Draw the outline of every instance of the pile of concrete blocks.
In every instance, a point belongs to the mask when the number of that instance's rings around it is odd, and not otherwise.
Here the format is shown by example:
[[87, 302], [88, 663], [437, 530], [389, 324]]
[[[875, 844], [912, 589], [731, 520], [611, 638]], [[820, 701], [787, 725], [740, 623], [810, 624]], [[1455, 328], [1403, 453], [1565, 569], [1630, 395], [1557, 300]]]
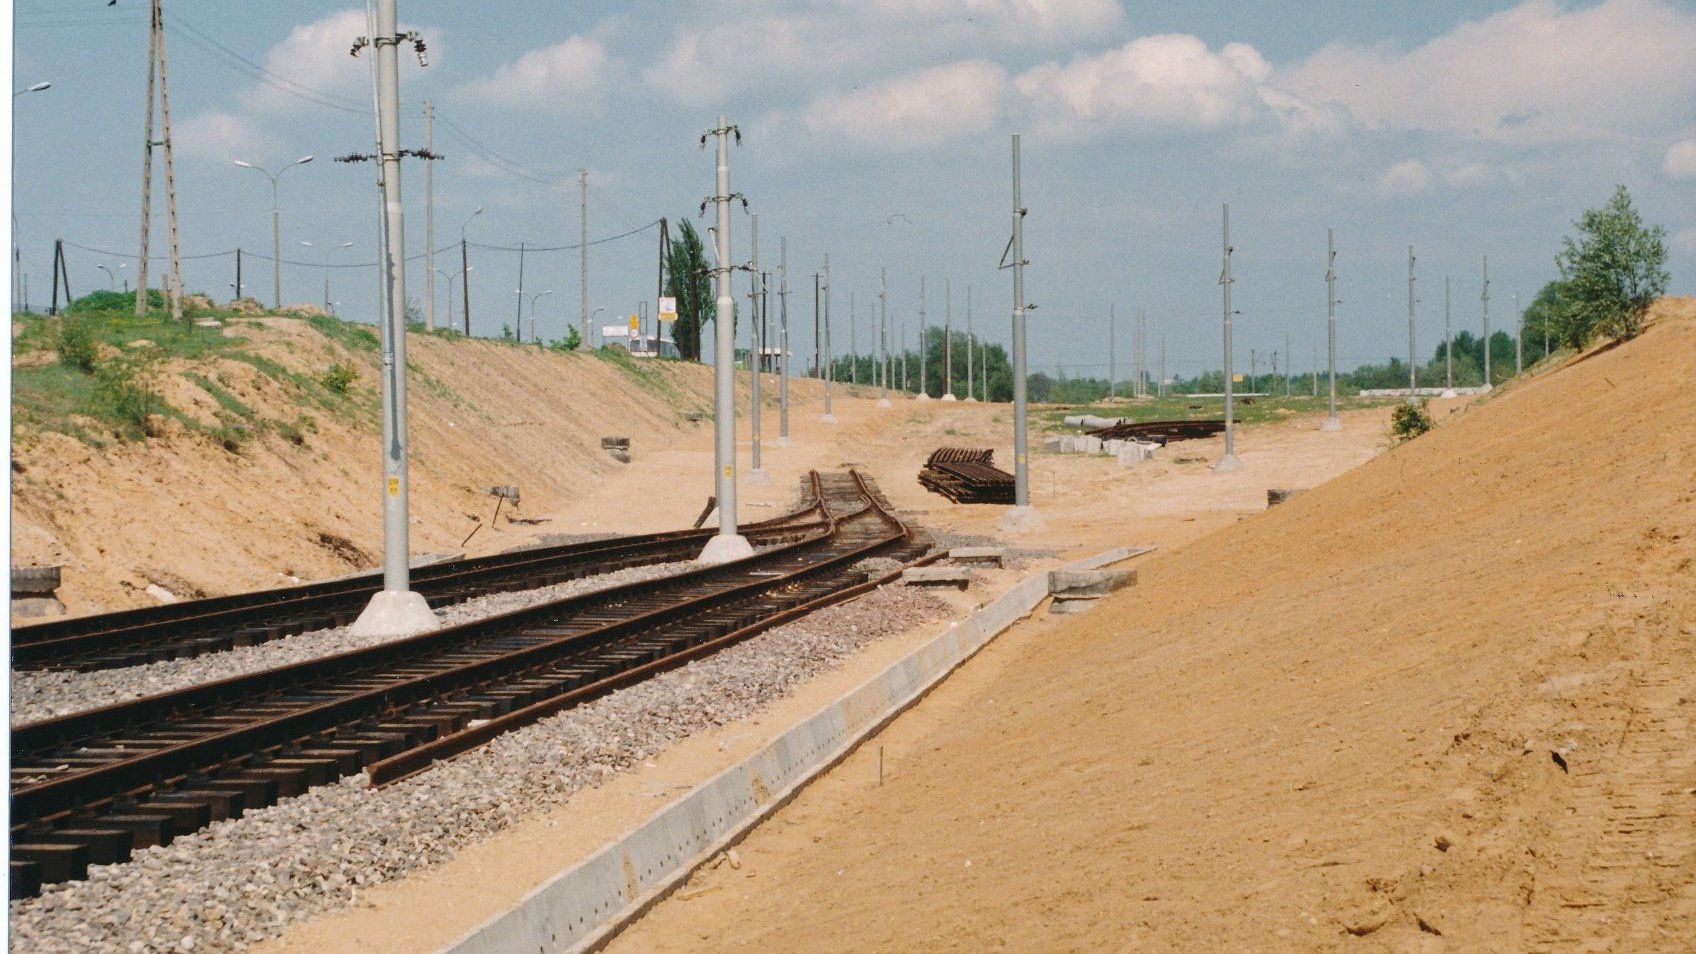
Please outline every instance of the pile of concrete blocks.
[[606, 450], [613, 459], [621, 463], [628, 463], [632, 460], [629, 451], [631, 438], [619, 436], [603, 436], [600, 440], [601, 448]]
[[1157, 451], [1161, 445], [1150, 442], [1130, 441], [1112, 442], [1119, 445], [1113, 452], [1121, 466], [1129, 466], [1153, 459]]
[[1049, 588], [1052, 600], [1048, 611], [1053, 614], [1072, 614], [1084, 612], [1091, 608], [1096, 600], [1113, 592], [1136, 585], [1137, 571], [1133, 569], [1093, 569], [1081, 570], [1067, 569], [1049, 571]]
[[15, 567], [11, 568], [11, 614], [16, 617], [35, 618], [66, 615], [66, 606], [56, 597], [56, 591], [61, 582], [61, 568], [57, 566]]

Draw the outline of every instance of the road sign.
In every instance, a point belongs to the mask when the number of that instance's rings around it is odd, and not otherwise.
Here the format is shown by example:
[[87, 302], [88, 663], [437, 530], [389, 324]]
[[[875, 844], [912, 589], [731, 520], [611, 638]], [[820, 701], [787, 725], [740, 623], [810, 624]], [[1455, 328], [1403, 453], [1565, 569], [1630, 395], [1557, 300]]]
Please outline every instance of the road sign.
[[677, 317], [676, 297], [660, 297], [658, 305], [658, 320], [665, 322], [675, 321]]
[[629, 329], [633, 332], [639, 331], [640, 325], [639, 315], [635, 314], [631, 314], [629, 317]]

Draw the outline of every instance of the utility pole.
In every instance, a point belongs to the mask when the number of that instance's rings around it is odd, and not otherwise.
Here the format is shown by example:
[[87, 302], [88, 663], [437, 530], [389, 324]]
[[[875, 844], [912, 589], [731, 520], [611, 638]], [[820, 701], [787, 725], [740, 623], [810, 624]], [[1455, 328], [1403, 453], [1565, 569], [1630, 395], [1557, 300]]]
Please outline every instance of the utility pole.
[[878, 373], [880, 389], [878, 407], [887, 408], [892, 406], [888, 396], [889, 373], [888, 360], [888, 328], [886, 270], [880, 266], [879, 313], [877, 345], [879, 349], [878, 366]]
[[1028, 383], [1026, 377], [1026, 306], [1023, 282], [1023, 269], [1026, 264], [1022, 246], [1022, 222], [1027, 210], [1022, 206], [1020, 175], [1020, 136], [1016, 132], [1012, 137], [1013, 204], [1011, 245], [1013, 280], [1012, 349], [1014, 410], [1015, 508], [1030, 508], [1027, 423], [1028, 405]]
[[[171, 253], [171, 270], [166, 291], [173, 320], [182, 320], [180, 253], [172, 141], [169, 112], [168, 83], [162, 8], [162, 0], [152, 0], [151, 7], [143, 172], [143, 185], [135, 314], [139, 317], [145, 315], [147, 305], [149, 244], [153, 148], [163, 146], [167, 200], [168, 231]], [[154, 140], [154, 94], [156, 76], [161, 119], [162, 139]]]
[[1287, 398], [1291, 396], [1291, 373], [1293, 366], [1293, 352], [1291, 349], [1291, 339], [1289, 333], [1286, 331], [1286, 348], [1284, 349], [1285, 363], [1285, 372], [1284, 376], [1286, 385], [1285, 394]]
[[1159, 361], [1160, 377], [1157, 383], [1156, 393], [1158, 397], [1166, 397], [1167, 378], [1165, 337], [1163, 333], [1160, 337], [1160, 356]]
[[[714, 363], [715, 397], [715, 479], [720, 528], [718, 534], [711, 538], [698, 559], [705, 564], [722, 563], [752, 555], [752, 546], [738, 531], [736, 498], [734, 408], [734, 303], [731, 279], [733, 268], [730, 235], [732, 193], [730, 187], [729, 160], [729, 139], [733, 132], [740, 141], [740, 132], [720, 115], [716, 127], [707, 134], [717, 138], [717, 170], [716, 191], [711, 200], [717, 207], [715, 279], [717, 284]], [[583, 206], [586, 216], [586, 171], [581, 171]], [[585, 223], [584, 276], [586, 282], [586, 227]]]
[[[462, 267], [461, 271], [462, 281], [464, 335], [471, 337], [471, 325], [469, 301], [469, 274], [470, 268], [468, 264], [468, 243], [462, 227], [462, 241], [461, 245], [462, 257]], [[451, 296], [451, 286], [449, 290]]]
[[834, 373], [830, 329], [830, 270], [828, 253], [825, 253], [822, 264], [824, 299], [823, 323], [824, 361], [823, 369], [824, 381], [824, 408], [821, 422], [829, 424], [835, 424], [837, 419], [832, 410], [832, 388]]
[[787, 447], [790, 443], [789, 433], [788, 402], [789, 356], [790, 349], [788, 334], [787, 302], [790, 291], [787, 279], [786, 254], [786, 235], [780, 238], [779, 290], [780, 308], [780, 434], [778, 443], [780, 447]]
[[1257, 368], [1258, 352], [1251, 348], [1251, 372], [1249, 376], [1247, 395], [1251, 397], [1258, 393], [1258, 379]]
[[762, 483], [766, 478], [762, 466], [761, 429], [761, 386], [763, 354], [762, 275], [759, 269], [757, 228], [758, 216], [756, 212], [750, 218], [750, 327], [752, 384], [751, 389], [751, 434], [752, 438], [750, 480]]
[[1415, 341], [1415, 278], [1414, 273], [1415, 257], [1411, 244], [1408, 248], [1408, 323], [1409, 345], [1409, 403], [1417, 403], [1417, 371]]
[[523, 330], [522, 326], [524, 293], [523, 292], [525, 253], [525, 242], [521, 241], [519, 248], [520, 254], [518, 274], [518, 286], [516, 290], [517, 299], [515, 321], [515, 339], [521, 342]]
[[858, 360], [856, 334], [857, 314], [857, 305], [856, 292], [850, 291], [850, 383], [858, 386]]
[[1519, 376], [1522, 372], [1523, 366], [1523, 316], [1519, 306], [1517, 292], [1513, 296], [1516, 322], [1515, 347], [1515, 377]]
[[1484, 347], [1483, 352], [1484, 379], [1483, 388], [1487, 392], [1494, 387], [1491, 380], [1491, 355], [1489, 321], [1489, 291], [1488, 262], [1486, 254], [1483, 258], [1483, 290], [1482, 294]]
[[925, 296], [926, 286], [926, 277], [921, 275], [919, 310], [919, 353], [920, 389], [919, 400], [929, 400], [926, 361], [926, 300]]
[[409, 576], [407, 435], [406, 408], [405, 274], [404, 225], [401, 180], [400, 114], [397, 45], [411, 39], [422, 63], [423, 45], [417, 34], [402, 35], [397, 32], [396, 0], [376, 0], [375, 36], [369, 38], [377, 59], [378, 151], [384, 207], [379, 260], [385, 276], [381, 349], [384, 470], [384, 549], [383, 590], [375, 594], [352, 628], [356, 634], [397, 636], [436, 629], [440, 624], [422, 595], [410, 590]]
[[1109, 399], [1116, 398], [1116, 387], [1115, 383], [1116, 373], [1115, 365], [1116, 343], [1116, 321], [1113, 303], [1110, 303], [1109, 314], [1109, 371], [1108, 375], [1109, 391]]
[[1316, 399], [1318, 395], [1317, 380], [1317, 345], [1316, 336], [1310, 342], [1312, 350], [1310, 359], [1311, 381], [1311, 397]]
[[425, 167], [426, 187], [426, 268], [428, 291], [426, 316], [426, 331], [433, 331], [435, 327], [435, 277], [437, 273], [434, 263], [434, 219], [433, 164], [435, 155], [433, 149], [433, 124], [434, 118], [433, 101], [427, 97], [425, 101], [426, 137], [426, 153], [427, 159]]
[[1321, 431], [1340, 431], [1341, 425], [1336, 406], [1336, 354], [1335, 281], [1334, 263], [1336, 255], [1334, 244], [1334, 229], [1327, 228], [1328, 262], [1325, 276], [1327, 301], [1328, 373], [1329, 408], [1327, 417], [1321, 427]]
[[239, 246], [236, 251], [236, 270], [234, 287], [235, 289], [235, 299], [238, 300], [242, 297], [242, 286], [243, 282], [242, 269], [242, 250]]
[[[588, 349], [590, 345], [588, 322], [589, 318], [587, 271], [588, 246], [587, 239], [587, 179], [586, 168], [579, 168], [580, 189], [580, 306], [581, 348]], [[727, 268], [729, 264], [727, 260], [721, 260], [720, 266]], [[728, 217], [728, 210], [721, 210], [723, 217]], [[731, 522], [734, 530], [734, 515]]]
[[1453, 390], [1452, 334], [1451, 317], [1451, 288], [1449, 276], [1445, 276], [1445, 347], [1446, 369], [1446, 390]]
[[1234, 453], [1234, 416], [1231, 286], [1233, 282], [1231, 275], [1231, 259], [1233, 250], [1229, 238], [1229, 214], [1228, 203], [1223, 204], [1222, 270], [1219, 282], [1223, 290], [1224, 401], [1225, 413], [1225, 447], [1223, 455], [1213, 468], [1217, 472], [1232, 472], [1240, 469], [1242, 465]]
[[940, 399], [944, 401], [953, 401], [958, 400], [952, 391], [952, 350], [951, 327], [951, 279], [945, 279], [945, 284], [944, 369], [944, 393]]
[[974, 370], [973, 354], [975, 340], [973, 325], [971, 286], [968, 284], [966, 291], [967, 349], [967, 376], [966, 401], [974, 401], [973, 392]]

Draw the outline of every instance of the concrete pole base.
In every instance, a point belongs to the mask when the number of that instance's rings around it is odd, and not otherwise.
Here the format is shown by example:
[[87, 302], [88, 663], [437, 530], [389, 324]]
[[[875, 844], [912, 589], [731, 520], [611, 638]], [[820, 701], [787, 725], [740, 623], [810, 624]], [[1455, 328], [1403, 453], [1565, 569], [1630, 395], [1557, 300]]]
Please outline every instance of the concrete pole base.
[[1480, 391], [1485, 392], [1489, 392], [1493, 390], [1493, 385], [1489, 383], [1485, 383], [1480, 387]]
[[943, 394], [940, 400], [946, 402], [953, 402], [958, 400], [952, 392]]
[[787, 436], [780, 436], [775, 442], [775, 446], [786, 448], [794, 445], [792, 439]]
[[916, 399], [920, 401], [927, 401], [931, 400], [930, 396], [926, 393], [922, 393], [918, 394]]
[[977, 399], [973, 397], [967, 396], [969, 397], [964, 398], [964, 402], [971, 403], [976, 403]]
[[727, 535], [722, 533], [711, 537], [702, 552], [697, 558], [697, 562], [705, 564], [715, 565], [745, 558], [753, 555], [753, 548], [746, 538], [740, 535]]
[[1008, 509], [999, 523], [999, 529], [1005, 532], [1021, 532], [1041, 529], [1046, 524], [1033, 506], [1015, 506]]
[[770, 484], [770, 475], [762, 468], [760, 469], [752, 469], [745, 474], [745, 478], [751, 483], [760, 484]]
[[1440, 393], [1439, 397], [1443, 399], [1453, 399], [1457, 397], [1457, 392], [1451, 388], [1447, 389]]
[[1327, 432], [1335, 432], [1342, 430], [1342, 425], [1339, 418], [1335, 417], [1329, 417], [1321, 424], [1321, 430]]
[[880, 398], [877, 402], [877, 407], [882, 408], [890, 408], [893, 406], [891, 401], [887, 398]]
[[350, 634], [356, 636], [398, 637], [433, 631], [441, 627], [441, 622], [430, 608], [422, 595], [413, 591], [394, 591], [384, 590], [374, 594], [370, 602], [350, 628]]
[[1213, 465], [1212, 470], [1217, 473], [1233, 473], [1241, 470], [1243, 466], [1239, 458], [1233, 454], [1227, 454], [1223, 456]]

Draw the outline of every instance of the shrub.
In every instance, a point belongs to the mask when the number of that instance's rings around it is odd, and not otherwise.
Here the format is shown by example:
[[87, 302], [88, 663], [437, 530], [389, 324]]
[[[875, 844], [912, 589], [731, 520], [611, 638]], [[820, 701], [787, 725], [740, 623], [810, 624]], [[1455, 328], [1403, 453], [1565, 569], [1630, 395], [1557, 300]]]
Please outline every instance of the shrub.
[[1434, 422], [1427, 410], [1427, 402], [1423, 400], [1416, 403], [1398, 404], [1392, 412], [1390, 426], [1391, 435], [1398, 443], [1410, 440], [1427, 432], [1434, 427]]
[[94, 373], [98, 359], [98, 342], [90, 324], [86, 319], [61, 318], [54, 346], [63, 364], [86, 373]]
[[351, 364], [338, 362], [333, 364], [320, 375], [318, 380], [325, 388], [333, 393], [345, 395], [358, 377], [358, 370]]
[[95, 385], [93, 397], [97, 405], [97, 416], [115, 420], [132, 433], [148, 434], [148, 419], [161, 407], [161, 400], [152, 388], [155, 372], [153, 362], [147, 357], [124, 356], [101, 364], [95, 372]]

